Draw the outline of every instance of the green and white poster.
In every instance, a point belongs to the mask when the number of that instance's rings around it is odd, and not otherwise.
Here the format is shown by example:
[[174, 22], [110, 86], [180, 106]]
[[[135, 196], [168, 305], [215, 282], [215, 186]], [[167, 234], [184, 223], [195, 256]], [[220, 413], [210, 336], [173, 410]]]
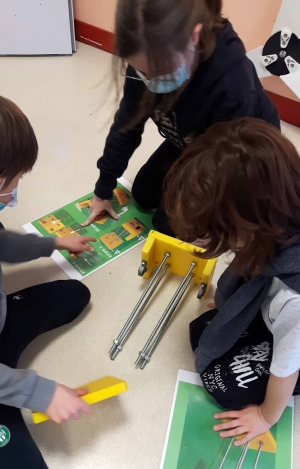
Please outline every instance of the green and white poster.
[[93, 193], [88, 194], [34, 221], [23, 226], [25, 231], [47, 237], [86, 236], [94, 237], [98, 241], [90, 244], [94, 251], [82, 253], [78, 255], [70, 254], [66, 251], [54, 251], [52, 258], [70, 278], [80, 280], [107, 264], [134, 247], [144, 242], [148, 235], [149, 231], [153, 229], [152, 222], [153, 211], [144, 211], [135, 204], [130, 191], [132, 186], [122, 177], [118, 182], [112, 201], [112, 205], [120, 220], [114, 220], [107, 214], [101, 215], [89, 226], [82, 228], [81, 224], [90, 216]]
[[[216, 422], [214, 414], [223, 410], [205, 390], [198, 374], [179, 370], [172, 410], [160, 469], [219, 469], [231, 469], [236, 468], [243, 448], [232, 445], [222, 465], [222, 461], [229, 446], [231, 439], [221, 439], [218, 433], [213, 431], [213, 426]], [[264, 444], [256, 467], [255, 463], [258, 452], [258, 443], [251, 443], [241, 467], [243, 469], [283, 469], [292, 469], [293, 413], [294, 400], [292, 398], [278, 423], [271, 428], [263, 437]]]

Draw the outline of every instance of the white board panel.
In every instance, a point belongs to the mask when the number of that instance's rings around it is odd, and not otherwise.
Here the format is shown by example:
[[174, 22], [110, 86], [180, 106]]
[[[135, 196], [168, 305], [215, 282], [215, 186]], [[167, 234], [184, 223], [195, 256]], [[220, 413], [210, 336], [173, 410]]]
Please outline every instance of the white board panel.
[[0, 0], [0, 55], [63, 55], [72, 54], [72, 46], [70, 22], [69, 0]]

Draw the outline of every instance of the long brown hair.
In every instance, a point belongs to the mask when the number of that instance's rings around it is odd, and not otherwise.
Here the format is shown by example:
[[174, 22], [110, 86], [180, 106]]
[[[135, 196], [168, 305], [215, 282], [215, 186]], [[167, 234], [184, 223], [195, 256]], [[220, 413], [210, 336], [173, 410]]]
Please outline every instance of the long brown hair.
[[259, 119], [251, 118], [243, 118], [224, 123], [215, 124], [205, 134], [200, 136], [184, 153], [171, 169], [166, 179], [165, 207], [170, 218], [173, 230], [183, 239], [193, 236], [208, 239], [206, 250], [202, 257], [209, 258], [216, 257], [230, 250], [235, 251], [239, 240], [243, 241], [241, 249], [237, 252], [232, 264], [237, 273], [253, 272], [255, 268], [264, 266], [275, 253], [278, 245], [287, 244], [294, 239], [296, 232], [300, 230], [300, 158], [294, 145], [274, 127]]
[[[202, 24], [200, 40], [196, 51], [198, 62], [207, 60], [212, 54], [215, 48], [216, 38], [216, 28], [223, 28], [224, 20], [221, 16], [222, 0], [118, 0], [115, 31], [115, 51], [117, 56], [122, 59], [121, 68], [117, 66], [119, 61], [115, 58], [115, 76], [118, 90], [119, 78], [126, 65], [126, 59], [141, 52], [146, 55], [150, 75], [156, 77], [162, 74], [162, 70], [174, 70], [174, 52], [185, 52], [194, 29], [198, 22]], [[133, 126], [145, 117], [150, 115], [157, 97], [155, 94], [146, 89], [140, 106], [140, 110], [134, 121]], [[165, 96], [160, 104], [160, 108], [167, 112], [178, 98], [183, 89], [178, 90]]]
[[5, 188], [20, 172], [24, 173], [30, 171], [36, 162], [38, 151], [38, 145], [34, 131], [28, 119], [18, 107], [12, 101], [0, 96], [0, 177], [5, 178]]

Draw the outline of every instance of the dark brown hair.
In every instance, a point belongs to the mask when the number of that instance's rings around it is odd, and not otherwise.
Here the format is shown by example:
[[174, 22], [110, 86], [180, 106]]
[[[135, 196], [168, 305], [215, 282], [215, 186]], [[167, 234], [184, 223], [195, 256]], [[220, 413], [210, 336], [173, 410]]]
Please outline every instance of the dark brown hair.
[[[144, 53], [147, 59], [150, 75], [156, 77], [174, 68], [174, 52], [185, 52], [194, 29], [199, 22], [203, 25], [197, 50], [198, 62], [207, 60], [212, 54], [215, 48], [216, 38], [216, 28], [223, 28], [224, 20], [221, 16], [222, 0], [118, 0], [115, 33], [115, 52], [123, 61], [123, 72], [126, 59], [139, 53]], [[146, 89], [140, 108], [140, 112], [134, 121], [136, 125], [144, 116], [149, 116], [156, 99], [156, 95]], [[184, 87], [165, 96], [159, 106], [165, 111], [169, 110], [178, 97]], [[115, 64], [117, 82], [121, 72]]]
[[231, 265], [240, 274], [253, 272], [255, 268], [264, 266], [275, 253], [278, 245], [291, 243], [300, 227], [300, 162], [299, 155], [293, 144], [274, 127], [259, 119], [251, 118], [244, 118], [214, 125], [192, 145], [184, 153], [171, 169], [167, 177], [165, 199], [166, 210], [171, 220], [172, 227], [181, 240], [193, 236], [208, 239], [207, 250], [201, 257], [208, 258], [216, 257], [230, 250], [235, 251], [239, 239], [243, 246], [237, 253]]
[[28, 119], [23, 113], [12, 101], [0, 96], [0, 177], [5, 179], [5, 186], [9, 185], [13, 178], [22, 172], [25, 173], [31, 170], [36, 161], [38, 152], [38, 146], [34, 131]]

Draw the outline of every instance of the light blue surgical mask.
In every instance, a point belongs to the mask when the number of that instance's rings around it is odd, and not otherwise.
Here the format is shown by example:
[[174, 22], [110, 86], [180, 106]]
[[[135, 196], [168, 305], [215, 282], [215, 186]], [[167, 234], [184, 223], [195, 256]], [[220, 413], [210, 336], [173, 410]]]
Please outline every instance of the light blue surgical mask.
[[140, 71], [136, 70], [137, 75], [139, 76], [151, 92], [159, 94], [167, 94], [172, 92], [180, 88], [185, 82], [191, 78], [191, 75], [187, 72], [184, 64], [182, 64], [176, 71], [171, 74], [166, 74], [150, 80], [147, 79]]
[[0, 197], [10, 195], [12, 196], [11, 200], [7, 203], [2, 203], [0, 198], [0, 210], [1, 211], [7, 207], [11, 207], [12, 208], [16, 206], [17, 204], [17, 187], [13, 189], [12, 192], [7, 193], [3, 194], [0, 194]]

